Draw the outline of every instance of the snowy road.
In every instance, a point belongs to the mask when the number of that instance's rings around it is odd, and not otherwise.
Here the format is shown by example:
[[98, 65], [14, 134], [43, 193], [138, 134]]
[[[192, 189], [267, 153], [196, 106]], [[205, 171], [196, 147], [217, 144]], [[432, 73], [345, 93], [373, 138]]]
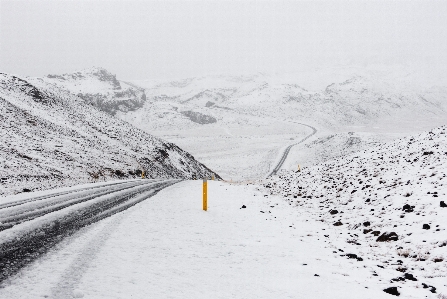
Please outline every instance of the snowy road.
[[162, 189], [175, 183], [180, 180], [139, 180], [132, 180], [107, 183], [92, 184], [79, 188], [72, 188], [62, 191], [54, 191], [36, 196], [30, 194], [27, 198], [16, 200], [4, 200], [0, 205], [0, 282], [17, 273], [20, 269], [45, 253], [53, 246], [61, 241], [65, 237], [74, 233], [83, 227], [124, 210], [154, 195]]
[[0, 298], [88, 298], [92, 299], [157, 298], [242, 298], [332, 298], [346, 299], [363, 298], [390, 298], [382, 290], [389, 282], [378, 282], [373, 275], [374, 265], [342, 257], [327, 241], [323, 234], [336, 234], [336, 229], [319, 222], [308, 222], [298, 209], [294, 209], [281, 197], [267, 196], [251, 186], [209, 181], [208, 212], [201, 210], [202, 181], [184, 181], [159, 191], [154, 197], [124, 211], [81, 229], [58, 244], [40, 259], [26, 267], [11, 279], [4, 281], [0, 289]]
[[283, 164], [285, 161], [286, 160], [291, 148], [294, 146], [304, 142], [305, 141], [309, 138], [316, 134], [317, 130], [313, 127], [312, 126], [301, 123], [295, 123], [301, 125], [308, 127], [312, 129], [312, 133], [308, 135], [304, 138], [299, 141], [299, 142], [289, 145], [284, 151], [279, 161], [274, 168], [267, 176], [268, 177], [269, 177], [276, 174], [281, 168]]

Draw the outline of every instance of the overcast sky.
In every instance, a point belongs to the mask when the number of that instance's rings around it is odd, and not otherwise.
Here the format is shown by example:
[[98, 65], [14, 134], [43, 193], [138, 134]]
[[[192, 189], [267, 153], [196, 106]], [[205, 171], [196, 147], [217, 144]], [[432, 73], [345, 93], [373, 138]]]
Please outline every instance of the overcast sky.
[[92, 66], [103, 66], [124, 79], [156, 79], [187, 77], [221, 73], [288, 72], [317, 67], [328, 67], [347, 64], [366, 66], [373, 64], [406, 65], [417, 65], [445, 70], [447, 66], [447, 1], [328, 1], [324, 2], [286, 1], [157, 1], [0, 1], [0, 71], [30, 76], [40, 76], [50, 73], [70, 72]]

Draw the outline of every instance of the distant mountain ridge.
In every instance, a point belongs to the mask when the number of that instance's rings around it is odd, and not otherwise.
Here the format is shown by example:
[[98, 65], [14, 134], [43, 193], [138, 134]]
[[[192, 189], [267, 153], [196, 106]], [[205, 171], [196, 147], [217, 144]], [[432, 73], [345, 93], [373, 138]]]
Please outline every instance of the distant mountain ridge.
[[[156, 138], [133, 126], [93, 107], [77, 96], [53, 83], [49, 83], [47, 78], [20, 78], [16, 76], [0, 73], [0, 124], [1, 128], [0, 143], [0, 196], [30, 190], [39, 190], [101, 180], [140, 177], [143, 170], [148, 178], [182, 178], [186, 179], [219, 176], [174, 144]], [[99, 72], [107, 85], [114, 81], [113, 76]], [[60, 78], [56, 80], [69, 80]]]
[[250, 76], [242, 76], [239, 80], [233, 76], [215, 76], [184, 79], [186, 80], [154, 84], [148, 81], [134, 81], [137, 85], [145, 87], [146, 94], [152, 110], [156, 109], [153, 103], [162, 102], [177, 106], [179, 110], [195, 110], [204, 114], [208, 111], [220, 114], [213, 104], [239, 112], [299, 119], [314, 120], [324, 126], [363, 124], [372, 124], [388, 118], [411, 118], [443, 117], [447, 116], [447, 88], [443, 86], [420, 86], [404, 78], [394, 78], [374, 74], [351, 75], [341, 82], [335, 82], [318, 91], [310, 91], [300, 86], [299, 80], [295, 81], [290, 78], [286, 80], [272, 76], [261, 74]]
[[[102, 68], [96, 67], [72, 74], [56, 75], [49, 75], [43, 79], [48, 82], [63, 87], [82, 98], [87, 102], [108, 113], [131, 121], [131, 115], [145, 113], [148, 119], [156, 120], [168, 116], [173, 121], [166, 124], [173, 126], [185, 125], [190, 127], [195, 118], [184, 117], [190, 113], [198, 113], [208, 119], [215, 119], [217, 123], [223, 121], [222, 109], [247, 114], [277, 116], [288, 118], [314, 120], [321, 125], [331, 127], [335, 125], [372, 124], [386, 118], [419, 118], [447, 116], [447, 87], [443, 86], [419, 87], [402, 78], [394, 80], [374, 74], [348, 76], [346, 80], [330, 84], [320, 91], [308, 91], [292, 79], [285, 80], [263, 74], [257, 74], [250, 76], [214, 76], [193, 78], [161, 83], [155, 83], [148, 81], [140, 81], [126, 82], [117, 80], [115, 75]], [[197, 124], [207, 125], [208, 121]], [[161, 113], [162, 117], [157, 117]]]

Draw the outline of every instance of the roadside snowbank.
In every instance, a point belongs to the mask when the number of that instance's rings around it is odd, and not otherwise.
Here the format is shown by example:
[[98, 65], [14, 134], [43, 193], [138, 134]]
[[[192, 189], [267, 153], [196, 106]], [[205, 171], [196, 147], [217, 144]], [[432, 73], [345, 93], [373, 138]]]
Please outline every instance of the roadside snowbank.
[[409, 137], [377, 146], [368, 150], [306, 168], [299, 172], [284, 172], [266, 181], [263, 190], [286, 197], [290, 205], [296, 206], [304, 218], [320, 221], [326, 225], [325, 231], [320, 232], [321, 237], [326, 238], [339, 254], [347, 257], [363, 259], [376, 264], [374, 271], [378, 278], [388, 281], [391, 286], [418, 288], [427, 288], [427, 295], [435, 292], [447, 294], [447, 195], [447, 128], [443, 126], [413, 137]]

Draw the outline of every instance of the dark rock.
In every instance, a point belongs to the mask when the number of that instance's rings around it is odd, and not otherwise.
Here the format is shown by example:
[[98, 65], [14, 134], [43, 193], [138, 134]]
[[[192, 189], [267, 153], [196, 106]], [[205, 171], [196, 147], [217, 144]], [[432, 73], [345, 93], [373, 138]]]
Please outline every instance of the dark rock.
[[382, 242], [397, 241], [398, 239], [398, 235], [394, 232], [385, 232], [380, 236], [378, 237], [376, 241], [378, 242]]
[[427, 230], [430, 229], [430, 225], [426, 224], [423, 224], [423, 229]]
[[332, 225], [336, 226], [340, 226], [344, 224], [343, 223], [339, 221], [337, 222], [336, 222]]
[[243, 204], [241, 208], [246, 208], [245, 204], [244, 206]]
[[433, 154], [433, 151], [426, 151], [422, 154], [425, 155], [429, 155]]
[[318, 277], [320, 275], [317, 274], [315, 274], [313, 275]]
[[399, 296], [400, 294], [397, 289], [397, 287], [390, 287], [388, 288], [387, 288], [383, 290], [384, 292], [392, 295]]
[[410, 206], [409, 204], [405, 204], [403, 207], [403, 211], [408, 212], [406, 213], [413, 212], [414, 210], [414, 206]]
[[119, 177], [124, 177], [125, 175], [125, 173], [123, 171], [119, 170], [115, 170], [115, 175]]
[[409, 273], [405, 273], [404, 276], [405, 279], [413, 281], [417, 281], [417, 280], [413, 275]]
[[31, 192], [31, 190], [27, 188], [25, 188], [21, 191], [24, 192]]
[[440, 201], [440, 207], [447, 207], [447, 205], [444, 201]]
[[372, 235], [376, 236], [380, 235], [380, 231], [374, 231], [370, 234], [374, 234]]
[[370, 226], [370, 222], [368, 221], [367, 221], [362, 224], [366, 227]]
[[18, 156], [25, 159], [32, 160], [32, 158], [24, 154], [22, 154], [18, 153]]
[[425, 288], [430, 288], [430, 292], [435, 293], [436, 293], [436, 287], [431, 286], [424, 283], [422, 283], [424, 289]]
[[357, 193], [357, 190], [353, 190], [352, 192], [351, 190], [351, 194], [355, 193], [356, 191]]
[[338, 211], [336, 210], [331, 210], [330, 213], [332, 215], [338, 214]]
[[364, 228], [363, 233], [366, 234], [372, 231], [372, 229], [365, 229]]
[[355, 254], [348, 253], [347, 255], [346, 253], [346, 257], [348, 257], [350, 259], [357, 259], [357, 255]]
[[217, 119], [211, 116], [203, 114], [198, 112], [192, 111], [184, 111], [180, 113], [187, 117], [192, 121], [196, 123], [203, 124], [207, 124], [216, 123], [217, 121]]

